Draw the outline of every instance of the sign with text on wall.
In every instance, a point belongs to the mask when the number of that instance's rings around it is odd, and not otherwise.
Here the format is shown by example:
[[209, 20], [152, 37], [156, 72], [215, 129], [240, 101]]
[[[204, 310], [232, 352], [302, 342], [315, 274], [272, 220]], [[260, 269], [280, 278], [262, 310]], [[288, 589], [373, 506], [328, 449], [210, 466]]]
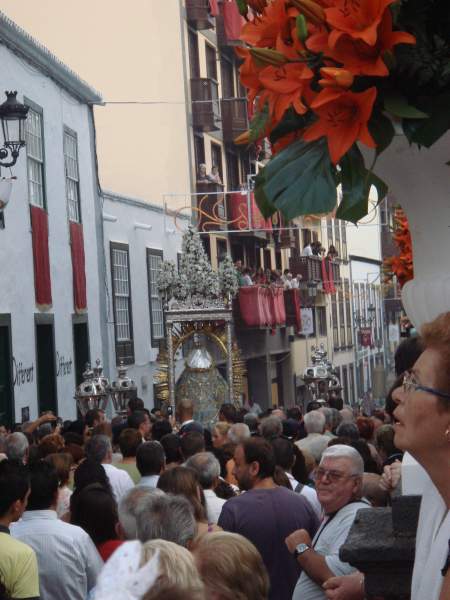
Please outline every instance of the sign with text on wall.
[[305, 336], [309, 336], [314, 335], [314, 313], [312, 308], [300, 308], [301, 316], [301, 329], [299, 333]]

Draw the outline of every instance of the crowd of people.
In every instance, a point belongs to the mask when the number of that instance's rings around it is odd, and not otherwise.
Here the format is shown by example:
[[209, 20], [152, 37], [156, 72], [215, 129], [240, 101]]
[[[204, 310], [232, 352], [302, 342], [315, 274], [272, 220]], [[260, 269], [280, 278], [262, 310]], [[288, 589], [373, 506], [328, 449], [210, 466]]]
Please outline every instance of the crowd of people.
[[194, 419], [194, 401], [186, 397], [178, 402], [175, 418], [154, 408], [150, 413], [138, 397], [128, 401], [128, 415], [108, 421], [104, 412], [95, 408], [76, 421], [61, 421], [49, 413], [15, 431], [0, 433], [0, 599], [83, 600], [129, 599], [296, 600], [364, 600], [364, 575], [342, 560], [339, 553], [360, 508], [386, 506], [398, 486], [403, 450], [413, 453], [431, 479], [422, 503], [412, 595], [413, 600], [448, 600], [450, 587], [448, 565], [450, 474], [450, 312], [423, 330], [423, 339], [406, 342], [396, 358], [399, 377], [386, 400], [386, 409], [371, 415], [359, 415], [336, 399], [326, 407], [312, 401], [303, 415], [299, 407], [271, 409], [260, 415], [224, 403], [210, 432]]

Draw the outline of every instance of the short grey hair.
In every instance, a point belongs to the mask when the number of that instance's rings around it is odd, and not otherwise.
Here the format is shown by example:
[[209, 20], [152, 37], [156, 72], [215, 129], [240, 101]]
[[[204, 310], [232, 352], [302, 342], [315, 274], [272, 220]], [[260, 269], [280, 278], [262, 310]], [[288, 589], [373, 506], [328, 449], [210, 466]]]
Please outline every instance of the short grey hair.
[[184, 496], [177, 496], [170, 494], [154, 496], [150, 500], [137, 515], [136, 523], [137, 525], [137, 537], [143, 543], [155, 539], [161, 539], [173, 542], [181, 546], [186, 547], [197, 536], [197, 524], [194, 515], [193, 509], [189, 501]]
[[244, 415], [244, 422], [249, 428], [252, 433], [252, 431], [256, 432], [257, 431], [258, 423], [258, 416], [253, 413], [250, 412]]
[[337, 427], [336, 432], [337, 437], [346, 437], [353, 441], [359, 440], [360, 436], [359, 429], [355, 423], [348, 422], [344, 421]]
[[362, 478], [364, 471], [364, 463], [362, 458], [358, 451], [353, 447], [342, 444], [336, 444], [329, 447], [323, 452], [320, 464], [327, 458], [335, 459], [340, 458], [345, 458], [350, 460], [352, 464], [352, 475], [361, 476]]
[[14, 432], [9, 435], [6, 440], [5, 445], [5, 452], [8, 458], [9, 459], [23, 462], [26, 457], [29, 447], [29, 443], [27, 438], [24, 433], [18, 432]]
[[93, 436], [86, 442], [85, 447], [85, 451], [86, 457], [96, 462], [101, 463], [107, 457], [108, 453], [112, 452], [112, 448], [111, 441], [108, 436], [102, 434], [98, 434]]
[[265, 418], [261, 421], [260, 428], [260, 432], [263, 438], [269, 439], [281, 436], [283, 431], [282, 421], [276, 416], [270, 416]]
[[325, 423], [327, 427], [332, 428], [332, 413], [330, 408], [328, 407], [322, 407], [318, 409], [325, 417]]
[[348, 406], [345, 406], [339, 411], [343, 422], [354, 422], [354, 416], [352, 408]]
[[324, 430], [325, 426], [326, 419], [324, 415], [320, 410], [314, 410], [305, 414], [304, 419], [304, 424], [307, 434], [313, 433], [317, 433], [322, 434]]
[[199, 482], [201, 486], [204, 490], [212, 488], [215, 482], [220, 476], [220, 464], [216, 457], [210, 452], [201, 452], [192, 456], [186, 461], [185, 466], [192, 469], [197, 473]]
[[235, 423], [229, 428], [227, 436], [230, 441], [235, 444], [239, 444], [251, 437], [251, 433], [249, 427], [244, 423]]
[[151, 488], [143, 486], [136, 486], [123, 496], [118, 506], [118, 515], [119, 521], [126, 539], [129, 540], [137, 539], [138, 535], [137, 519], [139, 515], [147, 510], [148, 505], [152, 503], [153, 498], [165, 495], [163, 491], [157, 488]]

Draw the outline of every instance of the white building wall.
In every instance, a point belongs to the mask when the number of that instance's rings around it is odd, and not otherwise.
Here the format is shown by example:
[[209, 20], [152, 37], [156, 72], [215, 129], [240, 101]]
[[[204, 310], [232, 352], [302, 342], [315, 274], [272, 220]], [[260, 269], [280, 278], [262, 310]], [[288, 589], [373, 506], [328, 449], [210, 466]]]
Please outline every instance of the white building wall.
[[[131, 296], [135, 363], [128, 367], [128, 376], [134, 379], [138, 387], [138, 394], [150, 409], [153, 405], [153, 376], [157, 368], [156, 360], [159, 348], [152, 346], [147, 261], [147, 248], [162, 251], [164, 260], [173, 260], [177, 265], [177, 253], [181, 251], [181, 240], [183, 232], [176, 228], [173, 219], [164, 215], [160, 207], [114, 194], [105, 193], [103, 209], [104, 225], [104, 245], [108, 286], [107, 314], [108, 318], [108, 334], [110, 379], [114, 379], [116, 372], [114, 317], [112, 297], [113, 290], [111, 277], [110, 244], [114, 242], [128, 245], [131, 289]], [[150, 230], [136, 227], [136, 224], [152, 226]]]
[[[73, 297], [72, 270], [66, 200], [63, 148], [63, 128], [65, 124], [78, 134], [81, 210], [84, 227], [88, 312], [91, 354], [101, 354], [101, 347], [97, 241], [95, 220], [96, 178], [93, 166], [90, 127], [90, 108], [64, 91], [55, 82], [4, 46], [0, 44], [0, 60], [2, 67], [0, 75], [1, 89], [17, 89], [19, 102], [25, 97], [43, 108], [46, 196], [49, 219], [49, 248], [53, 305], [45, 314], [54, 315], [55, 353], [72, 365], [57, 376], [58, 413], [64, 418], [75, 418], [76, 409], [73, 397], [75, 385], [74, 352], [72, 334]], [[15, 420], [21, 421], [21, 408], [29, 406], [31, 419], [38, 415], [34, 314], [43, 312], [36, 309], [35, 298], [32, 244], [27, 179], [26, 149], [22, 149], [18, 162], [13, 171], [17, 177], [10, 203], [5, 211], [5, 229], [0, 231], [0, 262], [2, 266], [0, 277], [2, 293], [0, 297], [0, 314], [11, 314], [12, 353], [16, 364], [26, 368], [33, 368], [33, 377], [17, 380], [14, 386]], [[3, 168], [2, 175], [8, 174]]]

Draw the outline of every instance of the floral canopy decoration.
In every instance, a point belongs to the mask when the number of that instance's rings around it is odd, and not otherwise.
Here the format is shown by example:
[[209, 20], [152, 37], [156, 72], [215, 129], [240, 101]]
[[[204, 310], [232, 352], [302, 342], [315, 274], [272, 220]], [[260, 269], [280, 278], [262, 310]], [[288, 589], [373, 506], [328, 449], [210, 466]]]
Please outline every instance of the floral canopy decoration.
[[[235, 143], [256, 142], [268, 135], [274, 155], [256, 179], [256, 200], [266, 218], [278, 210], [288, 219], [307, 213], [327, 213], [336, 207], [336, 186], [342, 184], [342, 198], [335, 216], [355, 223], [367, 213], [369, 189], [375, 185], [380, 200], [386, 195], [387, 186], [373, 171], [377, 156], [389, 146], [395, 133], [393, 121], [401, 125], [410, 143], [428, 147], [437, 141], [450, 127], [450, 1], [443, 0], [235, 0], [248, 22], [243, 26], [241, 38], [247, 45], [236, 50], [243, 61], [240, 70], [241, 81], [248, 89], [248, 98], [253, 116], [249, 131], [238, 138]], [[375, 150], [373, 163], [368, 167], [358, 146], [359, 142]]]
[[398, 248], [398, 254], [384, 260], [383, 267], [386, 274], [385, 282], [391, 282], [395, 275], [401, 288], [405, 283], [414, 278], [412, 247], [411, 236], [407, 219], [402, 209], [396, 208], [394, 216], [394, 224], [393, 239]]

